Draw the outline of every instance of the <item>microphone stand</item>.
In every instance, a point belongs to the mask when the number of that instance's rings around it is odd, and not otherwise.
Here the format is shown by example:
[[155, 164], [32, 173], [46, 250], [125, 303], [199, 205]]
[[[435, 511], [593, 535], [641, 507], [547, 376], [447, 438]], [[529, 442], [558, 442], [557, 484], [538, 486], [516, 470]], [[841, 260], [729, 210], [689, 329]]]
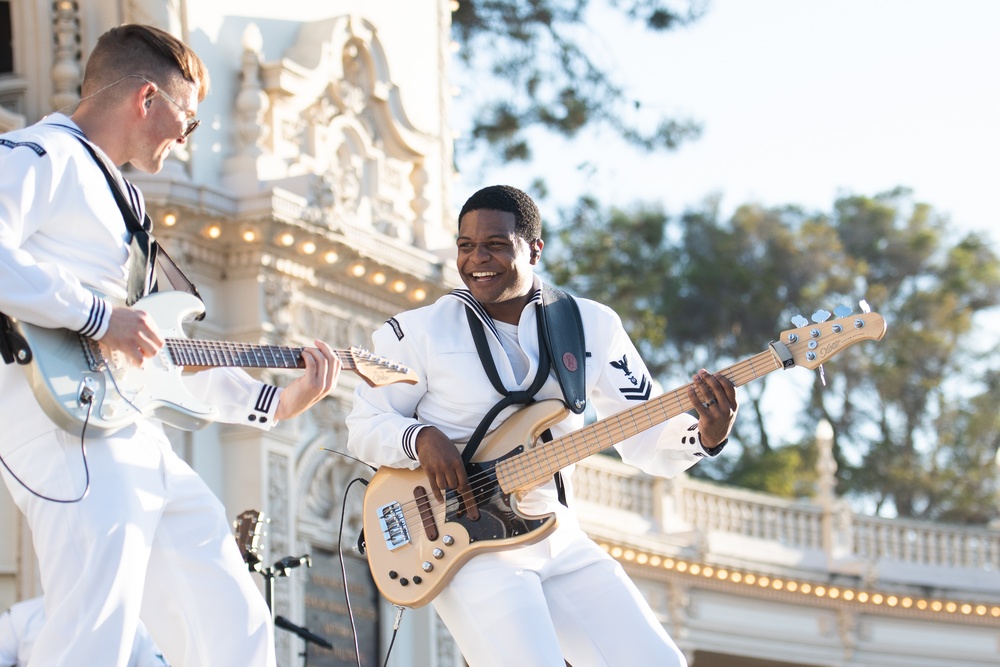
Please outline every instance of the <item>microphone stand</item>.
[[259, 572], [265, 578], [265, 600], [271, 614], [273, 624], [298, 636], [305, 641], [305, 649], [301, 655], [304, 657], [303, 667], [308, 664], [308, 643], [313, 643], [324, 648], [332, 649], [333, 645], [323, 637], [293, 623], [284, 617], [276, 614], [273, 605], [274, 598], [275, 580], [280, 576], [287, 577], [292, 569], [302, 566], [311, 567], [312, 563], [309, 553], [299, 557], [288, 556], [279, 560], [269, 567], [251, 566], [251, 568]]
[[302, 654], [304, 667], [308, 664], [308, 649], [310, 642], [325, 648], [333, 650], [333, 645], [323, 637], [316, 634], [304, 627], [296, 625], [282, 616], [279, 615], [275, 617], [275, 626], [291, 632], [304, 640], [305, 646]]

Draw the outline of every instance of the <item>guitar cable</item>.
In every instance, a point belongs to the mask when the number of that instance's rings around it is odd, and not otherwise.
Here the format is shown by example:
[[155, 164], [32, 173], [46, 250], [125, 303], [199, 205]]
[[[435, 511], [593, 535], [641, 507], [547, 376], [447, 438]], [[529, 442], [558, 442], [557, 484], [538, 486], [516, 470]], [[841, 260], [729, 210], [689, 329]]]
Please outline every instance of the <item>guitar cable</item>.
[[81, 459], [83, 463], [85, 474], [85, 488], [78, 497], [71, 499], [62, 499], [50, 497], [36, 491], [26, 484], [10, 467], [1, 455], [0, 462], [10, 475], [26, 490], [33, 495], [43, 500], [61, 504], [73, 504], [81, 501], [89, 494], [90, 482], [90, 474], [85, 442], [87, 428], [93, 407], [93, 391], [89, 394], [82, 393], [79, 400], [88, 406], [80, 438]]
[[[362, 667], [360, 646], [358, 638], [358, 634], [350, 598], [346, 566], [343, 549], [343, 533], [346, 514], [348, 496], [352, 486], [358, 481], [367, 487], [370, 481], [361, 477], [352, 479], [345, 490], [338, 534], [338, 553], [347, 610], [351, 625], [358, 667]], [[383, 664], [383, 667], [387, 667], [405, 608], [395, 604], [396, 610], [392, 633]], [[374, 467], [357, 458], [342, 452], [327, 448], [321, 448], [325, 451], [340, 455], [360, 463], [375, 471]]]
[[362, 478], [353, 478], [345, 490], [338, 532], [338, 553], [346, 606], [351, 626], [357, 662], [358, 667], [362, 667], [360, 646], [358, 637], [358, 633], [350, 597], [346, 567], [343, 549], [343, 533], [346, 514], [347, 502], [348, 495], [353, 485], [357, 482], [359, 482], [367, 486], [370, 481]]

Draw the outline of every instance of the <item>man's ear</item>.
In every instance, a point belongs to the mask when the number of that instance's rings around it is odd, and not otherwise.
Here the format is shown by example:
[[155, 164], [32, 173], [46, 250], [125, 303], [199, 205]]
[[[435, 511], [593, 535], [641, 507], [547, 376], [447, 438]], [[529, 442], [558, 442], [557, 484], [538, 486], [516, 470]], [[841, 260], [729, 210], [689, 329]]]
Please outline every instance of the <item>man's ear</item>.
[[540, 260], [542, 249], [545, 243], [540, 239], [534, 239], [529, 245], [530, 250], [529, 253], [529, 258], [533, 264]]

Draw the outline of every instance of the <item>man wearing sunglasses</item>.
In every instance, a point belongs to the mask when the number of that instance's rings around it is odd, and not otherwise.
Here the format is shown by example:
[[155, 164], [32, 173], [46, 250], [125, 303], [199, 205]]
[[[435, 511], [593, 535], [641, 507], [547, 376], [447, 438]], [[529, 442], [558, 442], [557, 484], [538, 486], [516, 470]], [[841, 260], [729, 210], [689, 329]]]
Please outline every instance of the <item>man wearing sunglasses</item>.
[[[140, 617], [173, 666], [248, 665], [269, 667], [275, 664], [271, 615], [237, 549], [223, 506], [194, 471], [174, 453], [158, 419], [144, 417], [112, 434], [76, 436], [61, 429], [43, 413], [21, 368], [0, 363], [0, 474], [31, 528], [45, 602], [45, 624], [34, 646], [32, 665], [126, 667]], [[133, 286], [150, 285], [145, 261], [132, 282], [131, 267], [140, 255], [124, 218], [146, 219], [142, 195], [118, 170], [125, 162], [144, 172], [157, 173], [173, 147], [184, 144], [199, 124], [195, 114], [210, 85], [204, 64], [189, 47], [165, 32], [145, 25], [122, 25], [100, 37], [87, 64], [79, 107], [70, 117], [57, 112], [30, 127], [0, 135], [0, 312], [34, 326], [78, 332], [138, 364], [157, 354], [165, 343], [150, 317], [125, 305], [135, 299]], [[283, 389], [263, 384], [237, 369], [213, 369], [184, 378], [189, 390], [218, 408], [220, 420], [266, 429], [307, 409], [333, 389], [340, 371], [339, 360], [320, 341], [304, 352], [305, 373]]]

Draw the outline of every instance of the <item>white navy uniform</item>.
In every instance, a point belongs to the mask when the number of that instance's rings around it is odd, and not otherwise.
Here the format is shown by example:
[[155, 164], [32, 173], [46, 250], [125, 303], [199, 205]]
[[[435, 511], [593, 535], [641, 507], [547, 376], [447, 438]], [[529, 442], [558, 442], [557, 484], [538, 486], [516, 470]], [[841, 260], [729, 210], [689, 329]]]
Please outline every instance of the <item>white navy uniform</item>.
[[[0, 615], [0, 667], [27, 667], [37, 637], [45, 622], [44, 604], [41, 596], [16, 603]], [[127, 667], [170, 667], [144, 626], [140, 621], [133, 643]]]
[[[2, 469], [5, 484], [31, 526], [49, 618], [36, 642], [33, 664], [62, 667], [84, 664], [125, 667], [140, 615], [173, 665], [274, 665], [274, 647], [269, 612], [237, 549], [223, 506], [200, 477], [172, 451], [159, 420], [144, 419], [106, 438], [87, 435], [86, 461], [90, 478], [89, 494], [78, 503], [58, 504], [34, 496]], [[129, 233], [102, 171], [78, 139], [81, 131], [68, 117], [55, 113], [35, 125], [0, 135], [0, 311], [34, 325], [72, 330], [99, 339], [107, 329], [112, 307], [125, 304], [129, 263]], [[38, 493], [60, 499], [76, 498], [84, 490], [86, 475], [79, 438], [60, 430], [41, 410], [20, 367], [0, 364], [0, 456], [25, 484]], [[212, 369], [186, 379], [192, 393], [218, 408], [220, 421], [271, 428], [281, 389], [260, 383], [238, 369]], [[121, 183], [141, 220], [145, 212], [140, 192], [122, 179]]]
[[[685, 665], [683, 657], [621, 567], [579, 529], [572, 496], [572, 466], [562, 470], [568, 507], [561, 504], [554, 480], [530, 492], [518, 505], [528, 515], [556, 513], [559, 526], [549, 537], [533, 545], [473, 557], [432, 602], [472, 667], [563, 666], [565, 659], [576, 667], [603, 665]], [[359, 385], [348, 421], [350, 451], [371, 465], [413, 469], [419, 465], [414, 450], [418, 431], [428, 425], [436, 426], [462, 449], [484, 416], [500, 397], [486, 375], [467, 322], [466, 306], [472, 307], [483, 323], [500, 379], [508, 391], [528, 389], [540, 365], [536, 305], [540, 300], [537, 280], [533, 301], [526, 306], [516, 327], [493, 321], [467, 290], [457, 289], [431, 305], [397, 315], [372, 335], [376, 352], [410, 366], [421, 380], [413, 385], [397, 384], [374, 389]], [[587, 299], [577, 299], [585, 332], [587, 399], [600, 418], [622, 411], [654, 395], [648, 371], [612, 309]], [[616, 445], [623, 460], [653, 475], [670, 477], [688, 468], [704, 457], [719, 454], [720, 446], [708, 453], [700, 444], [696, 418], [684, 413]], [[572, 414], [550, 429], [556, 438], [583, 427], [585, 415]], [[535, 399], [563, 398], [557, 379], [551, 373]], [[521, 407], [513, 405], [498, 416], [494, 428]]]

